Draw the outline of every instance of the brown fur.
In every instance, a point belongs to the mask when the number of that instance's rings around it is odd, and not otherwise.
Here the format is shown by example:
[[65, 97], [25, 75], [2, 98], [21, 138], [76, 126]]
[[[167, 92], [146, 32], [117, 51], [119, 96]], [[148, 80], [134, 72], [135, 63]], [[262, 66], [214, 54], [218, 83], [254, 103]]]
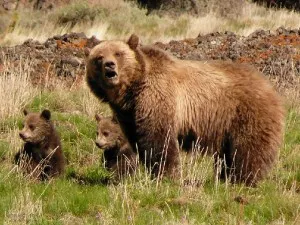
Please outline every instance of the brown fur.
[[19, 134], [22, 139], [25, 143], [22, 148], [15, 156], [15, 163], [22, 166], [26, 173], [30, 174], [35, 178], [43, 180], [52, 177], [58, 176], [64, 172], [65, 161], [61, 146], [60, 138], [56, 131], [52, 122], [50, 119], [51, 115], [49, 110], [45, 110], [41, 113], [29, 113], [24, 109], [25, 119], [24, 126]]
[[110, 171], [114, 172], [116, 179], [122, 179], [125, 175], [129, 174], [133, 174], [136, 168], [136, 155], [133, 151], [125, 137], [119, 125], [115, 119], [111, 117], [105, 117], [96, 114], [95, 117], [98, 123], [96, 144], [98, 147], [104, 150], [103, 156], [105, 161], [105, 167]]
[[259, 180], [264, 178], [278, 156], [278, 151], [282, 140], [284, 121], [284, 111], [281, 100], [267, 80], [257, 71], [248, 65], [219, 61], [192, 61], [176, 59], [165, 52], [152, 46], [137, 46], [136, 41], [137, 37], [133, 34], [127, 43], [119, 41], [109, 41], [103, 42], [92, 49], [87, 62], [87, 82], [93, 93], [104, 102], [108, 102], [116, 115], [125, 134], [132, 146], [138, 145], [140, 157], [149, 169], [152, 165], [152, 174], [159, 175], [161, 171], [159, 167], [159, 161], [164, 160], [164, 170], [169, 174], [173, 174], [178, 163], [179, 140], [183, 141], [185, 146], [189, 147], [196, 143], [215, 156], [215, 168], [221, 162], [220, 178], [226, 179], [230, 173], [232, 182], [244, 182], [249, 185], [255, 184]]

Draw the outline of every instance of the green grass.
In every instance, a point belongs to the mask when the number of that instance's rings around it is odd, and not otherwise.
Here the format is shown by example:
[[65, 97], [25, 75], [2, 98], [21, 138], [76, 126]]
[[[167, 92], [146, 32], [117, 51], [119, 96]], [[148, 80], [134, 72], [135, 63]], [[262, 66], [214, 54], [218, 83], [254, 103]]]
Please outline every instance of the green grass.
[[[26, 107], [30, 111], [38, 111], [48, 107], [52, 112], [52, 118], [62, 139], [63, 149], [68, 160], [66, 173], [63, 177], [45, 182], [38, 182], [27, 179], [19, 173], [12, 163], [13, 154], [21, 145], [16, 134], [23, 117], [21, 114], [3, 121], [4, 128], [1, 134], [0, 149], [0, 158], [2, 167], [0, 171], [0, 223], [11, 224], [155, 224], [264, 224], [272, 223], [289, 224], [298, 224], [300, 213], [300, 150], [300, 114], [292, 108], [288, 112], [284, 146], [282, 148], [278, 165], [271, 174], [269, 178], [260, 183], [257, 188], [249, 188], [242, 185], [232, 185], [220, 182], [214, 181], [213, 177], [211, 157], [189, 157], [182, 153], [183, 176], [176, 180], [163, 179], [162, 181], [151, 180], [143, 168], [139, 169], [136, 175], [118, 184], [112, 184], [107, 182], [110, 178], [111, 174], [102, 167], [101, 151], [95, 147], [96, 123], [93, 117], [80, 110], [81, 102], [80, 91], [65, 93], [63, 105], [61, 102], [61, 91], [39, 93]], [[246, 200], [247, 204], [243, 204], [235, 201], [236, 196]], [[189, 179], [195, 179], [195, 183], [184, 184], [185, 176]], [[101, 106], [96, 111], [106, 110], [106, 106]]]

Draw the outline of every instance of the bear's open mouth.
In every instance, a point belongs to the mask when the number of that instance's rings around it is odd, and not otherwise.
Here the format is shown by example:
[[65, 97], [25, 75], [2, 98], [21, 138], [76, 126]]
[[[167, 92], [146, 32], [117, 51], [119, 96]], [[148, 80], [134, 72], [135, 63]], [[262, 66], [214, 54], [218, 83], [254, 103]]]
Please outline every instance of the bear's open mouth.
[[112, 78], [116, 77], [117, 76], [117, 72], [115, 70], [111, 69], [106, 69], [105, 74], [106, 77], [111, 79]]
[[96, 146], [101, 149], [105, 151], [109, 146], [106, 145], [108, 144], [103, 144], [96, 142]]

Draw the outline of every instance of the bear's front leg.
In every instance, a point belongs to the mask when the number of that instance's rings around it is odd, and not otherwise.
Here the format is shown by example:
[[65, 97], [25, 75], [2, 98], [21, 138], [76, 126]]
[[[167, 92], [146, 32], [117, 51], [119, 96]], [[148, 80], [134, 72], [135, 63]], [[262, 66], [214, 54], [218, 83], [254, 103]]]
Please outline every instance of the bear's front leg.
[[176, 174], [178, 168], [179, 160], [179, 149], [178, 142], [173, 133], [170, 129], [166, 129], [152, 130], [143, 128], [145, 129], [139, 129], [138, 136], [139, 136], [138, 141], [138, 151], [140, 156], [140, 160], [144, 163], [153, 176], [160, 178], [164, 175], [173, 178]]

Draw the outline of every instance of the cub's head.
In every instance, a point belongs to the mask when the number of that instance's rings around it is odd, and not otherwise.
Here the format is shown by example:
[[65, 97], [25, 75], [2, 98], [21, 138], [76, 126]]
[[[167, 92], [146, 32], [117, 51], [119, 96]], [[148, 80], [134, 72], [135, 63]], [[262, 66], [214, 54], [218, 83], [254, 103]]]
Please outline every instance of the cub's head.
[[119, 124], [118, 123], [114, 118], [110, 117], [104, 117], [101, 115], [95, 114], [95, 118], [98, 123], [97, 132], [97, 137], [95, 142], [97, 146], [105, 151], [114, 148], [119, 148], [122, 143], [123, 139], [123, 134]]
[[112, 94], [117, 92], [121, 89], [126, 88], [125, 86], [129, 85], [132, 79], [134, 79], [136, 74], [136, 68], [138, 67], [138, 63], [136, 59], [135, 51], [138, 45], [139, 39], [136, 35], [132, 35], [129, 39], [127, 43], [120, 41], [104, 41], [102, 42], [91, 50], [87, 59], [87, 73], [86, 78], [89, 86], [96, 96], [105, 101], [114, 100]]
[[23, 111], [23, 112], [25, 116], [25, 119], [22, 130], [19, 133], [20, 138], [25, 142], [31, 143], [34, 144], [38, 144], [44, 141], [50, 134], [51, 136], [52, 128], [52, 122], [50, 121], [51, 115], [50, 111], [48, 110], [44, 110], [40, 113], [30, 113], [26, 110]]

